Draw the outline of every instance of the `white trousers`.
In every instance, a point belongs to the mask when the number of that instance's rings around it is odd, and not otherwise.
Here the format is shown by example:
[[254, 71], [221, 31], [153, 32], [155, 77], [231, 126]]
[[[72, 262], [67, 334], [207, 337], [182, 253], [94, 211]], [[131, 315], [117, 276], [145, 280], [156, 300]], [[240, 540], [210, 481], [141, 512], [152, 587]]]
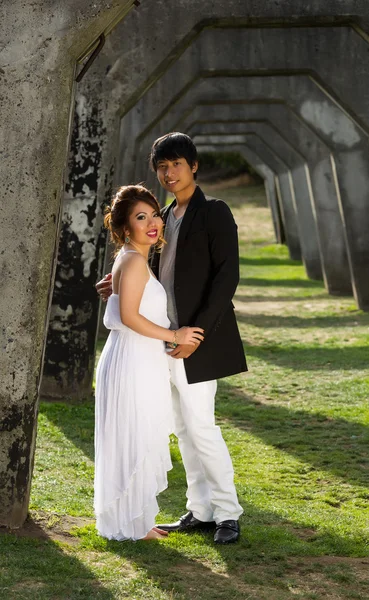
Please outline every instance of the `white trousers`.
[[234, 483], [234, 472], [230, 456], [219, 427], [215, 425], [214, 402], [217, 386], [217, 381], [209, 381], [192, 384], [188, 384], [183, 359], [176, 359], [168, 356], [171, 379], [175, 430], [187, 478], [187, 510], [191, 511], [196, 518], [202, 521], [214, 521], [218, 523], [224, 520], [231, 519], [237, 520], [243, 511], [238, 501]]

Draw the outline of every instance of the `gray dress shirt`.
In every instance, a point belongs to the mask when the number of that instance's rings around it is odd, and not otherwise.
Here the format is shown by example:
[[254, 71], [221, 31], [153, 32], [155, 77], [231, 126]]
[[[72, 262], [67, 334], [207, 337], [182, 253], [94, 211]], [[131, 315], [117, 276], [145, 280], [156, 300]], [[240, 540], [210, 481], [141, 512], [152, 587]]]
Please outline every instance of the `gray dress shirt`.
[[179, 232], [183, 217], [176, 219], [172, 208], [168, 215], [164, 231], [164, 237], [167, 243], [165, 245], [160, 256], [159, 273], [159, 280], [163, 286], [167, 294], [167, 311], [168, 317], [171, 323], [171, 328], [178, 329], [179, 325], [176, 305], [174, 293], [174, 275], [176, 251]]

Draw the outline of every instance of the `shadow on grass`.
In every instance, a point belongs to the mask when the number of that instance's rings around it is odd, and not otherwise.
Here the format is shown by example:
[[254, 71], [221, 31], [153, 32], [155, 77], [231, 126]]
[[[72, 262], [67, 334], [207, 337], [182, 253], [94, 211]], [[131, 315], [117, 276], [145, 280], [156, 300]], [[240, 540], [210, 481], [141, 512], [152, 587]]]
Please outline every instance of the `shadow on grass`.
[[41, 402], [39, 412], [47, 417], [47, 419], [59, 428], [64, 434], [74, 445], [82, 450], [85, 455], [93, 461], [94, 459], [94, 411], [95, 407], [93, 402], [89, 401], [82, 404], [68, 404], [57, 402], [53, 403]]
[[[310, 523], [294, 522], [275, 512], [258, 508], [243, 498], [241, 486], [239, 499], [245, 511], [241, 519], [242, 537], [238, 546], [214, 547], [212, 534], [174, 534], [168, 543], [153, 544], [108, 542], [91, 533], [93, 551], [107, 550], [130, 561], [145, 573], [157, 588], [184, 600], [200, 597], [204, 600], [243, 600], [248, 597], [266, 600], [271, 597], [275, 600], [293, 600], [289, 588], [293, 569], [288, 561], [288, 557], [329, 555], [338, 556], [366, 556], [364, 540], [359, 536], [339, 536], [330, 529], [315, 531]], [[332, 420], [323, 415], [313, 415], [280, 407], [260, 405], [223, 380], [219, 386], [217, 413], [240, 429], [250, 431], [266, 442], [307, 462], [313, 469], [322, 468], [356, 484], [369, 483], [364, 471], [368, 472], [367, 446], [369, 441], [367, 428], [341, 420]], [[77, 446], [82, 419], [83, 429], [89, 429], [88, 439], [93, 437], [93, 408], [90, 404], [75, 406], [63, 406], [44, 404], [42, 409]], [[173, 469], [169, 474], [169, 487], [159, 498], [159, 504], [166, 519], [176, 519], [185, 512], [186, 480], [178, 448], [173, 444], [172, 453]], [[209, 562], [223, 564], [224, 573], [218, 572], [207, 566]], [[90, 598], [110, 598], [103, 590]], [[259, 588], [255, 596], [255, 584]], [[86, 451], [86, 440], [82, 446]], [[50, 598], [60, 598], [54, 594]]]
[[[225, 382], [220, 381], [216, 407], [219, 416], [228, 420], [239, 429], [250, 432], [267, 443], [311, 465], [312, 470], [320, 469], [330, 473], [353, 485], [369, 488], [369, 457], [368, 453], [369, 437], [369, 427], [361, 424], [338, 418], [332, 418], [320, 413], [310, 413], [303, 410], [291, 410], [282, 406], [270, 405], [253, 400], [241, 391]], [[369, 497], [369, 490], [365, 496]]]
[[264, 286], [273, 287], [280, 287], [303, 288], [319, 288], [324, 289], [324, 284], [320, 281], [301, 279], [303, 278], [276, 279], [272, 277], [267, 279], [265, 278], [248, 277], [246, 278], [241, 278], [239, 282], [239, 286], [266, 287]]
[[325, 291], [320, 294], [297, 296], [292, 296], [278, 295], [272, 296], [266, 293], [266, 295], [250, 294], [251, 295], [243, 294], [239, 294], [237, 292], [234, 298], [239, 302], [247, 303], [254, 302], [277, 302], [309, 302], [320, 301], [323, 299], [331, 299]]
[[278, 366], [300, 371], [312, 370], [310, 371], [327, 370], [331, 371], [338, 370], [364, 370], [368, 368], [368, 344], [355, 346], [349, 346], [337, 348], [322, 346], [311, 346], [295, 344], [290, 343], [287, 347], [275, 344], [256, 346], [251, 345], [245, 342], [245, 351], [247, 356], [251, 356]]
[[302, 265], [301, 261], [297, 261], [286, 258], [270, 257], [261, 257], [249, 258], [244, 256], [240, 256], [239, 261], [240, 265], [268, 266], [298, 266]]
[[[347, 481], [362, 486], [369, 485], [369, 459], [367, 450], [369, 443], [369, 427], [342, 419], [333, 419], [321, 414], [311, 414], [302, 410], [291, 410], [284, 407], [259, 403], [250, 398], [237, 388], [221, 380], [217, 401], [217, 413], [224, 418], [231, 419], [237, 427], [251, 431], [268, 443], [303, 460], [317, 468], [325, 469]], [[82, 405], [70, 405], [41, 403], [40, 410], [51, 422], [59, 428], [70, 441], [92, 460], [94, 459], [94, 406], [89, 403]], [[184, 472], [181, 468], [181, 476], [174, 476], [175, 470], [170, 474], [171, 486], [178, 490], [178, 501], [175, 506], [166, 506], [172, 513], [182, 514], [185, 505], [184, 494], [179, 491], [185, 487]], [[366, 366], [367, 347], [347, 349], [358, 352], [351, 357], [357, 369]], [[295, 360], [298, 368], [302, 368], [301, 361], [305, 360], [305, 368], [309, 368], [306, 364], [306, 353], [301, 360], [297, 349], [284, 358], [291, 368], [291, 360]], [[172, 454], [173, 464], [180, 463], [180, 456], [176, 447]], [[269, 359], [278, 364], [281, 357], [272, 352]], [[324, 360], [331, 358], [329, 350], [324, 350]], [[310, 350], [315, 362], [317, 348]], [[333, 356], [337, 353], [346, 352], [343, 350], [332, 350]], [[331, 360], [331, 364], [325, 363], [325, 368], [331, 369], [333, 364]], [[347, 355], [343, 355], [343, 364], [347, 365]], [[265, 359], [265, 350], [258, 356]]]
[[[340, 537], [329, 530], [317, 532], [300, 524], [294, 523], [273, 512], [259, 509], [240, 499], [245, 511], [240, 520], [242, 534], [238, 545], [214, 546], [213, 533], [171, 534], [169, 540], [153, 546], [144, 542], [133, 544], [129, 543], [107, 542], [107, 549], [130, 561], [145, 571], [147, 575], [160, 589], [173, 594], [179, 594], [181, 599], [192, 600], [197, 597], [203, 600], [242, 600], [246, 598], [262, 600], [288, 600], [294, 597], [291, 591], [291, 578], [297, 569], [287, 560], [291, 557], [316, 556], [317, 564], [310, 570], [320, 573], [319, 556], [326, 555], [352, 555], [365, 556], [365, 545], [362, 539]], [[176, 500], [170, 497], [177, 491], [173, 488], [160, 496], [159, 503], [164, 509], [167, 501], [171, 507]], [[218, 569], [207, 567], [209, 563], [218, 564]], [[177, 518], [179, 514], [174, 514], [172, 518]]]
[[[214, 550], [212, 534], [171, 534], [171, 539], [156, 545], [155, 549], [147, 543], [139, 542], [135, 544], [111, 542], [106, 546], [108, 550], [127, 560], [134, 562], [159, 588], [182, 600], [192, 600], [196, 598], [203, 600], [244, 600], [250, 598], [266, 599], [274, 592], [273, 599], [292, 599], [288, 591], [287, 582], [283, 585], [282, 577], [290, 571], [283, 552], [270, 552], [267, 560], [263, 551], [267, 545], [267, 536], [260, 536], [256, 543], [256, 547], [247, 542], [246, 533], [238, 545], [226, 548], [218, 547]], [[218, 554], [217, 562], [225, 562], [224, 572], [217, 572], [207, 565], [206, 556], [210, 549], [211, 554]], [[246, 573], [255, 569], [255, 565], [262, 565], [262, 574], [254, 578], [251, 585], [247, 580]], [[249, 595], [255, 584], [261, 587], [257, 596]], [[186, 556], [186, 552], [193, 555], [193, 559]], [[277, 573], [281, 579], [276, 581]], [[283, 595], [279, 595], [283, 589]]]
[[6, 532], [2, 527], [0, 537], [0, 584], [1, 598], [8, 600], [18, 600], [27, 598], [27, 600], [42, 600], [46, 599], [59, 600], [109, 600], [114, 598], [113, 594], [100, 583], [92, 572], [70, 553], [66, 554], [56, 543], [51, 540], [45, 531], [35, 523], [28, 521], [24, 529], [19, 531], [15, 534]]
[[[295, 316], [288, 316], [256, 314], [253, 313], [249, 315], [237, 313], [237, 318], [239, 322], [262, 328], [306, 328], [317, 327], [321, 328], [340, 327], [355, 327], [358, 325], [369, 325], [369, 315], [339, 315], [317, 316], [306, 318]], [[369, 359], [369, 350], [368, 357]]]

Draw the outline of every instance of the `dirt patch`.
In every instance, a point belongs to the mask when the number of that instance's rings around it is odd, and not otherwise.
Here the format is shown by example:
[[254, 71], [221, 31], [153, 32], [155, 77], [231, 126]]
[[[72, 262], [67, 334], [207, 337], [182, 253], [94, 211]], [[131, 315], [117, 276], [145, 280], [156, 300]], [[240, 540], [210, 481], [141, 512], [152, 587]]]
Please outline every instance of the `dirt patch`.
[[[260, 301], [248, 301], [247, 295], [236, 294], [234, 301], [236, 309], [240, 314], [273, 315], [279, 315], [283, 316], [292, 315], [299, 315], [303, 311], [310, 312], [314, 314], [319, 313], [323, 314], [334, 307], [337, 311], [337, 303], [329, 299], [315, 299], [313, 304], [310, 298], [305, 301], [300, 298], [295, 299], [292, 297], [286, 302], [285, 298], [279, 299], [277, 295], [273, 297], [272, 294], [269, 294], [269, 299]], [[358, 322], [353, 317], [351, 326], [357, 326]], [[338, 326], [340, 313], [336, 313], [337, 321]], [[343, 308], [342, 303], [339, 308]]]
[[80, 528], [94, 523], [94, 519], [81, 517], [71, 517], [71, 516], [37, 512], [29, 515], [23, 527], [16, 529], [11, 529], [3, 527], [0, 528], [0, 534], [11, 534], [21, 538], [41, 539], [61, 542], [75, 545], [79, 545], [79, 540], [69, 532], [74, 528]]
[[17, 583], [12, 586], [12, 591], [22, 593], [25, 589], [28, 593], [30, 591], [34, 593], [35, 592], [39, 591], [41, 592], [43, 588], [47, 587], [46, 586], [45, 582], [41, 581], [35, 581], [31, 579], [27, 579], [23, 581], [18, 583]]
[[[216, 597], [223, 597], [222, 593], [226, 591], [228, 597], [242, 598], [250, 600], [287, 600], [295, 597], [303, 599], [308, 597], [321, 598], [328, 600], [345, 600], [350, 597], [351, 592], [358, 593], [358, 584], [363, 594], [368, 581], [368, 571], [369, 559], [326, 556], [318, 557], [304, 557], [288, 558], [284, 560], [259, 564], [249, 564], [227, 572], [221, 572], [199, 562], [188, 564], [177, 564], [171, 571], [176, 581], [184, 584], [187, 591], [198, 591], [198, 582], [201, 581], [202, 589], [207, 590], [203, 597], [211, 599], [213, 591]], [[367, 598], [363, 595], [355, 595], [355, 598]]]
[[303, 564], [307, 564], [332, 565], [348, 565], [353, 566], [357, 568], [362, 568], [365, 572], [366, 577], [368, 577], [369, 558], [359, 557], [350, 557], [328, 556], [305, 556], [302, 558], [298, 558], [296, 557], [287, 559], [290, 564], [299, 564], [300, 567], [302, 563]]
[[289, 529], [294, 535], [299, 538], [306, 541], [310, 541], [316, 538], [317, 534], [316, 530], [312, 529], [313, 528], [296, 527], [290, 526]]

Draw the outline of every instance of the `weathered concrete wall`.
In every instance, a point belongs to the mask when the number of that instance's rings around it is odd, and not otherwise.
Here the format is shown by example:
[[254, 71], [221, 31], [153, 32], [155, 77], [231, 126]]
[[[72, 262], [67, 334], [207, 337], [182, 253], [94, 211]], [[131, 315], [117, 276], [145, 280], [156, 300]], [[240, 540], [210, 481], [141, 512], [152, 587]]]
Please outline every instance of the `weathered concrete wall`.
[[1, 388], [0, 395], [1, 434], [0, 439], [0, 525], [20, 526], [27, 514], [36, 432], [37, 399], [41, 372], [50, 292], [60, 212], [60, 194], [67, 153], [76, 60], [121, 11], [126, 2], [102, 1], [98, 7], [85, 0], [67, 0], [62, 4], [58, 2], [1, 2], [2, 42], [0, 56], [0, 90], [2, 102], [0, 178], [2, 182], [3, 199], [0, 220], [2, 291], [0, 303], [1, 336], [0, 371]]

